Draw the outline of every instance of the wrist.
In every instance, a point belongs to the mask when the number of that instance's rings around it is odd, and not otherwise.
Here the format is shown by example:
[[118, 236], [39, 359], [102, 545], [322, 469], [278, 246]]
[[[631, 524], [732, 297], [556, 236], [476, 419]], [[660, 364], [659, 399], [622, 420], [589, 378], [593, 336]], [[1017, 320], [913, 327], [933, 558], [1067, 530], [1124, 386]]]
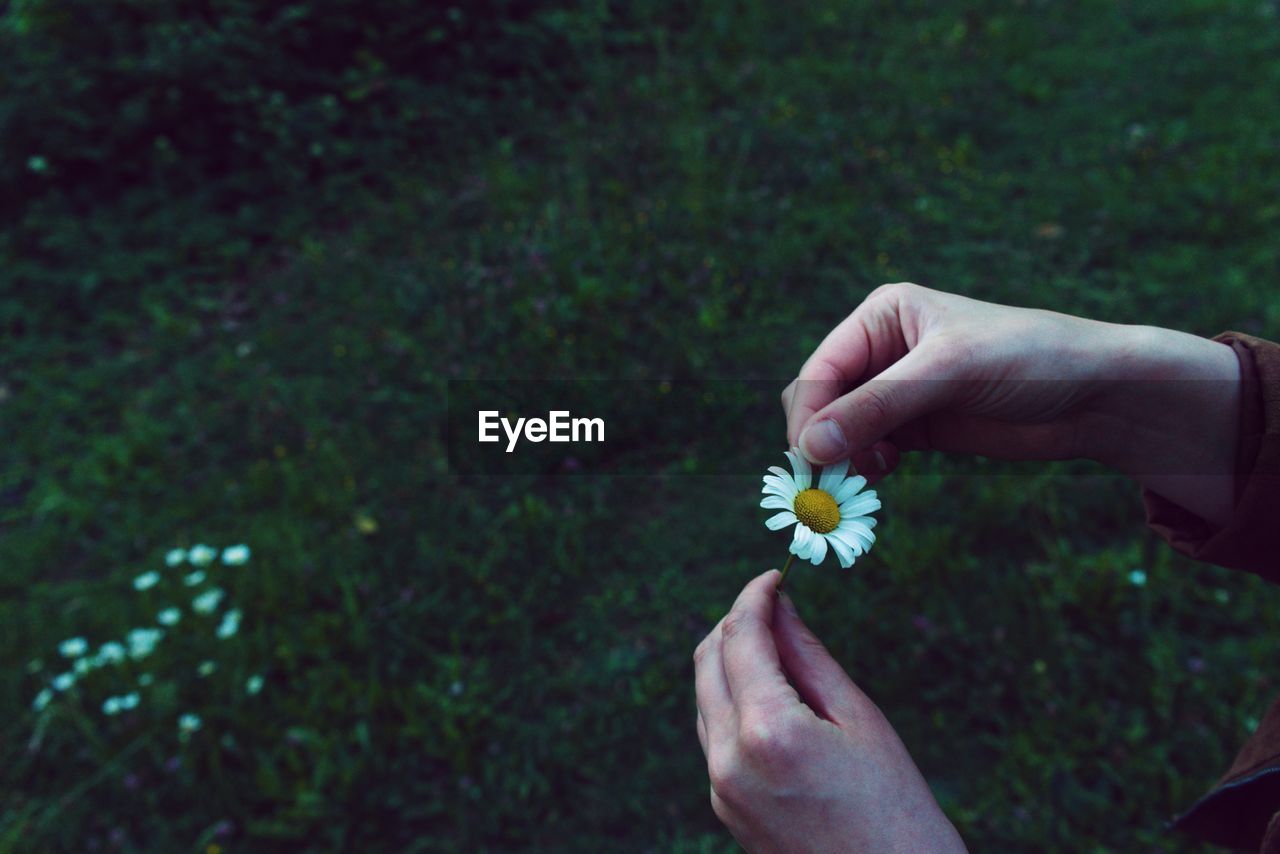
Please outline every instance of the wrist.
[[1229, 521], [1234, 501], [1234, 470], [1240, 411], [1240, 369], [1234, 352], [1223, 344], [1181, 332], [1145, 326], [1113, 326], [1085, 416], [1085, 453], [1219, 527]]

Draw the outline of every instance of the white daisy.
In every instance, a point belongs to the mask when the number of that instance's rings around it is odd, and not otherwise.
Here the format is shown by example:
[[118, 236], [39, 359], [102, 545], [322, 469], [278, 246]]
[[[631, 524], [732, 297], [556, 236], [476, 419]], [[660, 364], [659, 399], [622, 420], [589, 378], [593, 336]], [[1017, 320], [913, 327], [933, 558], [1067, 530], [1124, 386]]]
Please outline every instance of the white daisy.
[[226, 548], [222, 553], [221, 559], [223, 563], [228, 566], [239, 566], [245, 564], [249, 560], [251, 552], [249, 547], [243, 543]]
[[226, 639], [233, 637], [238, 631], [241, 618], [241, 611], [238, 609], [231, 609], [224, 614], [221, 622], [216, 631], [217, 638]]
[[52, 690], [46, 687], [39, 692], [33, 700], [32, 705], [33, 710], [37, 712], [43, 711], [50, 703], [54, 696]]
[[192, 601], [192, 608], [197, 613], [206, 615], [211, 614], [216, 610], [225, 594], [221, 588], [214, 588], [198, 595]]
[[189, 587], [199, 586], [206, 578], [206, 572], [202, 570], [198, 570], [189, 574], [184, 577], [184, 584]]
[[167, 552], [165, 556], [165, 565], [172, 568], [179, 565], [187, 560], [187, 553], [184, 549], [176, 548]]
[[133, 582], [135, 589], [139, 591], [144, 591], [153, 587], [160, 581], [160, 574], [155, 571], [148, 571], [136, 577]]
[[217, 550], [209, 546], [202, 544], [198, 544], [192, 547], [187, 556], [190, 563], [198, 567], [208, 566], [218, 554]]
[[185, 713], [179, 717], [178, 721], [179, 737], [184, 742], [189, 739], [192, 734], [198, 731], [202, 728], [202, 721], [199, 715], [192, 713]]
[[265, 683], [264, 677], [259, 674], [255, 674], [246, 680], [245, 692], [249, 695], [256, 695], [261, 691]]
[[69, 672], [60, 674], [53, 678], [52, 685], [57, 691], [67, 691], [75, 684], [76, 676], [72, 673]]
[[153, 627], [136, 628], [129, 631], [126, 638], [129, 648], [128, 653], [129, 657], [138, 660], [151, 655], [164, 635], [164, 630]]
[[159, 612], [157, 616], [157, 620], [161, 625], [168, 626], [176, 625], [181, 619], [182, 613], [180, 609], [176, 607], [168, 607]]
[[59, 645], [59, 651], [62, 656], [66, 658], [76, 658], [85, 654], [88, 649], [88, 643], [86, 639], [82, 637], [74, 637], [63, 641]]
[[815, 483], [811, 466], [796, 448], [785, 453], [795, 474], [773, 465], [764, 479], [762, 508], [782, 511], [767, 520], [765, 525], [772, 530], [780, 530], [790, 525], [796, 526], [790, 549], [791, 554], [819, 565], [831, 548], [843, 568], [851, 567], [859, 557], [870, 549], [875, 540], [873, 531], [877, 521], [869, 515], [882, 507], [875, 491], [861, 492], [867, 480], [859, 475], [846, 477], [849, 465], [847, 460], [827, 466]]
[[121, 662], [126, 658], [126, 651], [123, 645], [115, 641], [111, 641], [103, 644], [99, 649], [94, 662], [98, 666]]

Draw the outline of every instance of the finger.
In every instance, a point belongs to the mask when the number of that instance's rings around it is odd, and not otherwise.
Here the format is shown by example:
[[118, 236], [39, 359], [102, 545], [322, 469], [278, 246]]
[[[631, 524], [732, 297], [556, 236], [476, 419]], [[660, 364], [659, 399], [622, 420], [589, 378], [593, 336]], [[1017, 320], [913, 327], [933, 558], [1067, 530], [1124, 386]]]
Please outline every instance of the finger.
[[694, 653], [695, 671], [695, 692], [699, 718], [705, 728], [709, 740], [718, 741], [732, 737], [736, 724], [736, 715], [722, 662], [722, 629], [719, 623], [699, 645]]
[[730, 695], [739, 718], [749, 710], [756, 711], [793, 704], [799, 699], [783, 673], [771, 630], [777, 596], [776, 588], [780, 575], [776, 570], [771, 570], [748, 583], [721, 624], [723, 667]]
[[817, 715], [842, 727], [855, 726], [866, 719], [868, 711], [876, 707], [854, 683], [817, 637], [802, 622], [790, 597], [782, 593], [773, 626], [773, 633], [782, 666], [801, 698]]
[[862, 380], [878, 373], [907, 352], [899, 315], [902, 290], [885, 285], [873, 292], [844, 320], [832, 330], [805, 363], [794, 383], [795, 387], [788, 408], [788, 443], [796, 447], [802, 429], [812, 416]]
[[883, 440], [875, 443], [870, 449], [855, 452], [850, 458], [853, 472], [866, 478], [869, 486], [874, 484], [896, 469], [900, 459], [900, 449], [892, 442]]
[[708, 755], [709, 743], [704, 720], [700, 711], [696, 715], [696, 725], [697, 733], [703, 754], [705, 759]]
[[781, 402], [785, 417], [789, 418], [790, 412], [798, 380], [794, 379], [783, 389], [781, 396]]
[[952, 364], [927, 344], [910, 352], [869, 381], [825, 406], [812, 416], [801, 432], [799, 447], [812, 464], [822, 464], [845, 458], [854, 452], [868, 448], [899, 427], [950, 405], [958, 392], [957, 383], [948, 381], [953, 370]]

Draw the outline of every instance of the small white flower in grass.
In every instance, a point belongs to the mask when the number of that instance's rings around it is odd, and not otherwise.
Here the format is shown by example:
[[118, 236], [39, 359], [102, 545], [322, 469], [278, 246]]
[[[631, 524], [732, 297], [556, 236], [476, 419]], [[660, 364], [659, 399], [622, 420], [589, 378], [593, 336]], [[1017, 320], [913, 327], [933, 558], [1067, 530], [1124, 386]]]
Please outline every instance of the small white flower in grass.
[[152, 654], [164, 635], [163, 630], [158, 628], [137, 628], [130, 630], [126, 638], [129, 646], [128, 655], [135, 660], [146, 657]]
[[181, 740], [186, 741], [193, 734], [201, 729], [203, 724], [201, 719], [197, 714], [191, 713], [185, 713], [179, 717], [178, 724], [179, 736]]
[[52, 690], [48, 688], [44, 688], [38, 693], [33, 700], [32, 705], [33, 710], [37, 712], [41, 712], [49, 705], [52, 700], [54, 695]]
[[199, 586], [205, 580], [207, 576], [206, 572], [202, 570], [198, 570], [189, 574], [184, 577], [184, 584], [189, 587]]
[[126, 659], [126, 651], [123, 645], [114, 641], [102, 644], [95, 658], [95, 663], [99, 666], [107, 664], [117, 663]]
[[131, 710], [137, 707], [140, 702], [140, 695], [135, 691], [119, 697], [119, 701], [121, 710]]
[[215, 588], [198, 595], [192, 601], [192, 607], [195, 612], [206, 615], [211, 614], [216, 610], [225, 594], [221, 588]]
[[136, 577], [133, 582], [134, 588], [139, 591], [145, 591], [155, 586], [160, 580], [160, 574], [153, 570], [142, 574]]
[[77, 676], [83, 676], [92, 671], [97, 664], [97, 659], [81, 658], [76, 661], [73, 665], [73, 670]]
[[54, 677], [52, 681], [52, 686], [58, 691], [64, 691], [68, 690], [75, 684], [76, 678], [73, 673], [67, 672]]
[[239, 566], [247, 563], [250, 557], [250, 550], [248, 546], [244, 544], [239, 544], [226, 548], [223, 552], [221, 557], [222, 563], [228, 566]]
[[182, 614], [179, 608], [175, 607], [168, 607], [159, 612], [157, 616], [157, 620], [161, 625], [168, 626], [176, 625], [181, 619]]
[[217, 669], [217, 663], [211, 660], [207, 660], [200, 663], [197, 668], [197, 674], [202, 678], [212, 675]]
[[82, 637], [73, 637], [60, 643], [58, 648], [61, 655], [66, 658], [76, 658], [85, 654], [89, 647], [87, 640]]
[[137, 684], [142, 687], [147, 687], [154, 683], [154, 676], [150, 673], [141, 673], [137, 680]]
[[114, 716], [122, 710], [121, 699], [117, 697], [109, 697], [102, 703], [102, 711], [105, 715]]
[[187, 553], [184, 549], [176, 548], [167, 552], [165, 556], [165, 563], [167, 567], [174, 567], [179, 565], [186, 561], [187, 557]]
[[873, 531], [877, 521], [869, 515], [882, 507], [875, 491], [861, 492], [867, 480], [859, 475], [846, 477], [850, 465], [846, 460], [827, 466], [816, 480], [811, 466], [796, 448], [785, 452], [795, 474], [773, 465], [764, 479], [762, 508], [782, 511], [767, 520], [765, 525], [773, 531], [795, 525], [795, 532], [789, 549], [792, 555], [819, 565], [831, 549], [842, 567], [847, 568], [870, 549], [875, 540]]
[[224, 614], [221, 622], [216, 631], [217, 637], [221, 639], [227, 639], [233, 637], [238, 631], [241, 617], [241, 613], [239, 609], [231, 609]]
[[190, 563], [198, 567], [203, 567], [209, 565], [214, 560], [217, 555], [217, 550], [204, 544], [199, 544], [191, 548], [187, 556]]
[[1128, 578], [1132, 585], [1140, 587], [1145, 585], [1147, 581], [1147, 574], [1141, 569], [1134, 569], [1129, 573]]
[[249, 677], [246, 681], [245, 690], [247, 694], [251, 696], [256, 695], [261, 691], [265, 683], [264, 677], [258, 674]]

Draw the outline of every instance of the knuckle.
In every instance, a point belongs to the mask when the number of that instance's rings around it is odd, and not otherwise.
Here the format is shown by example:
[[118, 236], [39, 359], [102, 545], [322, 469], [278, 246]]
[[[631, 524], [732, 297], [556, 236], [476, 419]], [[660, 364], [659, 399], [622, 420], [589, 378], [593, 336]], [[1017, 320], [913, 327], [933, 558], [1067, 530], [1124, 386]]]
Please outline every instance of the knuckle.
[[695, 666], [700, 664], [710, 652], [712, 648], [712, 637], [709, 635], [695, 647], [693, 654], [693, 661]]
[[894, 402], [894, 395], [890, 388], [882, 383], [871, 382], [862, 387], [857, 404], [859, 416], [878, 426], [888, 422], [893, 412]]
[[920, 286], [911, 282], [895, 282], [883, 284], [876, 288], [869, 297], [890, 298], [892, 299], [904, 297], [913, 291], [921, 290]]
[[795, 753], [797, 745], [797, 734], [794, 726], [783, 721], [763, 719], [747, 719], [742, 722], [738, 738], [740, 751], [746, 760], [756, 765], [767, 767], [774, 767], [789, 762]]
[[713, 800], [719, 799], [729, 803], [735, 801], [741, 790], [741, 769], [736, 757], [721, 750], [712, 750], [708, 757], [708, 772]]
[[720, 821], [727, 824], [731, 821], [732, 816], [724, 799], [720, 797], [713, 787], [709, 791], [710, 800], [713, 812]]
[[802, 628], [797, 635], [797, 641], [801, 645], [816, 652], [827, 654], [826, 648], [822, 641], [811, 631], [806, 628]]
[[723, 638], [727, 641], [738, 636], [747, 629], [754, 617], [750, 612], [738, 609], [730, 611], [724, 619], [721, 625], [721, 631]]

